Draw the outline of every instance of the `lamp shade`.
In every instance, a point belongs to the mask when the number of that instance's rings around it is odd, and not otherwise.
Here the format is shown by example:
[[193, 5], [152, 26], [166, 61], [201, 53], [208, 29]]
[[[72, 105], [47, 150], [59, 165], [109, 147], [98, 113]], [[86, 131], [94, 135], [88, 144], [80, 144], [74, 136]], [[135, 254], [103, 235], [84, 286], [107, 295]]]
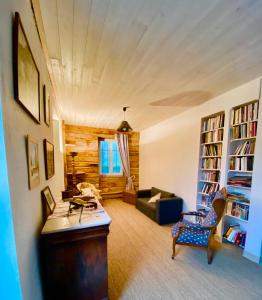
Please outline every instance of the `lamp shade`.
[[122, 132], [129, 132], [133, 130], [132, 128], [127, 121], [123, 120], [125, 121], [122, 121], [120, 125], [117, 130], [117, 131]]

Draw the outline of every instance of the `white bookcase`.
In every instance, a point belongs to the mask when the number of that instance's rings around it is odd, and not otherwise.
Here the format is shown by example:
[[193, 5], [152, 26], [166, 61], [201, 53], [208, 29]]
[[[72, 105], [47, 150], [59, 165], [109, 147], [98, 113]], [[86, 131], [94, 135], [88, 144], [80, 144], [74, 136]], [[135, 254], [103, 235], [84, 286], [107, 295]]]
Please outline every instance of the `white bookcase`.
[[210, 193], [218, 191], [220, 187], [220, 174], [222, 158], [222, 152], [224, 133], [224, 125], [225, 115], [224, 111], [202, 118], [201, 123], [200, 146], [199, 169], [198, 177], [197, 200], [197, 209], [202, 209], [209, 210], [211, 205], [208, 201], [208, 197]]
[[[231, 242], [243, 248], [245, 245], [245, 237], [247, 233], [247, 227], [249, 215], [250, 195], [252, 184], [253, 167], [255, 156], [255, 149], [257, 129], [259, 103], [258, 99], [250, 102], [232, 108], [230, 119], [230, 133], [228, 146], [227, 171], [227, 187], [228, 195], [226, 213], [224, 217], [222, 230], [225, 235], [229, 227], [233, 228], [231, 235], [224, 237], [223, 241]], [[237, 234], [241, 235], [236, 241]], [[234, 229], [235, 235], [232, 233]]]

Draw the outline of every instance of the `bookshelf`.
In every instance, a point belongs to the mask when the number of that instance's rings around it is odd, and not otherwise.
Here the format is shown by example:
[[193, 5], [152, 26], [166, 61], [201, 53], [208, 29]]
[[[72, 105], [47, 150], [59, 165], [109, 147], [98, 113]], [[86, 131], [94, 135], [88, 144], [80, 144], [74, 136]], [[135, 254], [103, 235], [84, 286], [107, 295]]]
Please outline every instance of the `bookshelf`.
[[203, 209], [207, 211], [210, 209], [211, 203], [209, 203], [208, 198], [210, 193], [218, 191], [220, 187], [220, 173], [221, 167], [222, 151], [224, 132], [224, 123], [225, 115], [224, 110], [215, 114], [202, 118], [201, 123], [200, 143], [199, 166], [198, 182], [197, 193], [197, 209]]
[[228, 150], [227, 169], [227, 188], [228, 194], [226, 212], [223, 222], [223, 241], [230, 242], [244, 248], [245, 244], [249, 214], [250, 198], [250, 194], [252, 187], [253, 163], [254, 165], [257, 128], [259, 104], [258, 99], [232, 108], [231, 111]]

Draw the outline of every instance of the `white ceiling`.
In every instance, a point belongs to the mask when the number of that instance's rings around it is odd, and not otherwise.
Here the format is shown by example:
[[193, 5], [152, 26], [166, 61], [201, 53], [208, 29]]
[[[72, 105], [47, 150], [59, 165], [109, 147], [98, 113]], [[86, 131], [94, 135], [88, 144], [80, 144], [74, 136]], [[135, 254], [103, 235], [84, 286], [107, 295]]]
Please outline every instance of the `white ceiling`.
[[252, 79], [262, 75], [262, 1], [235, 0], [233, 1], [205, 0], [53, 0], [40, 0], [41, 10], [49, 55], [52, 68], [52, 75], [55, 81], [56, 101], [65, 122], [84, 124], [96, 127], [116, 128], [122, 119], [122, 106], [131, 106], [127, 113], [127, 119], [135, 130], [141, 130], [196, 105]]

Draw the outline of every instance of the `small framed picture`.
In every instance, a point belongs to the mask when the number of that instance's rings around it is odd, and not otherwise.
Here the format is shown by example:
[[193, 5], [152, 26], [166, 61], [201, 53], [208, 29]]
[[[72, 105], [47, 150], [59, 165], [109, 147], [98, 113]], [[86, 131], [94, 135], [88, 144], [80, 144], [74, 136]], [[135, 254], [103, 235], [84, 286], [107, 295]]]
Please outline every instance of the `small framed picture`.
[[27, 156], [28, 170], [29, 184], [29, 188], [30, 190], [37, 186], [40, 182], [40, 178], [39, 161], [39, 156], [38, 143], [35, 139], [28, 135], [26, 139], [27, 143]]
[[53, 212], [55, 208], [56, 204], [53, 197], [51, 192], [49, 186], [48, 186], [44, 188], [41, 192], [42, 197], [46, 203], [50, 211], [50, 213], [54, 213]]
[[54, 145], [45, 139], [44, 140], [44, 152], [45, 168], [45, 172], [46, 178], [47, 180], [51, 178], [55, 173], [54, 160]]
[[14, 19], [13, 44], [13, 53], [14, 95], [17, 101], [30, 116], [35, 122], [40, 123], [40, 75], [35, 61], [28, 41], [18, 12], [16, 12]]
[[51, 104], [50, 95], [48, 90], [45, 84], [43, 87], [44, 106], [44, 120], [47, 126], [49, 127], [50, 125], [50, 115], [51, 111], [50, 110]]

